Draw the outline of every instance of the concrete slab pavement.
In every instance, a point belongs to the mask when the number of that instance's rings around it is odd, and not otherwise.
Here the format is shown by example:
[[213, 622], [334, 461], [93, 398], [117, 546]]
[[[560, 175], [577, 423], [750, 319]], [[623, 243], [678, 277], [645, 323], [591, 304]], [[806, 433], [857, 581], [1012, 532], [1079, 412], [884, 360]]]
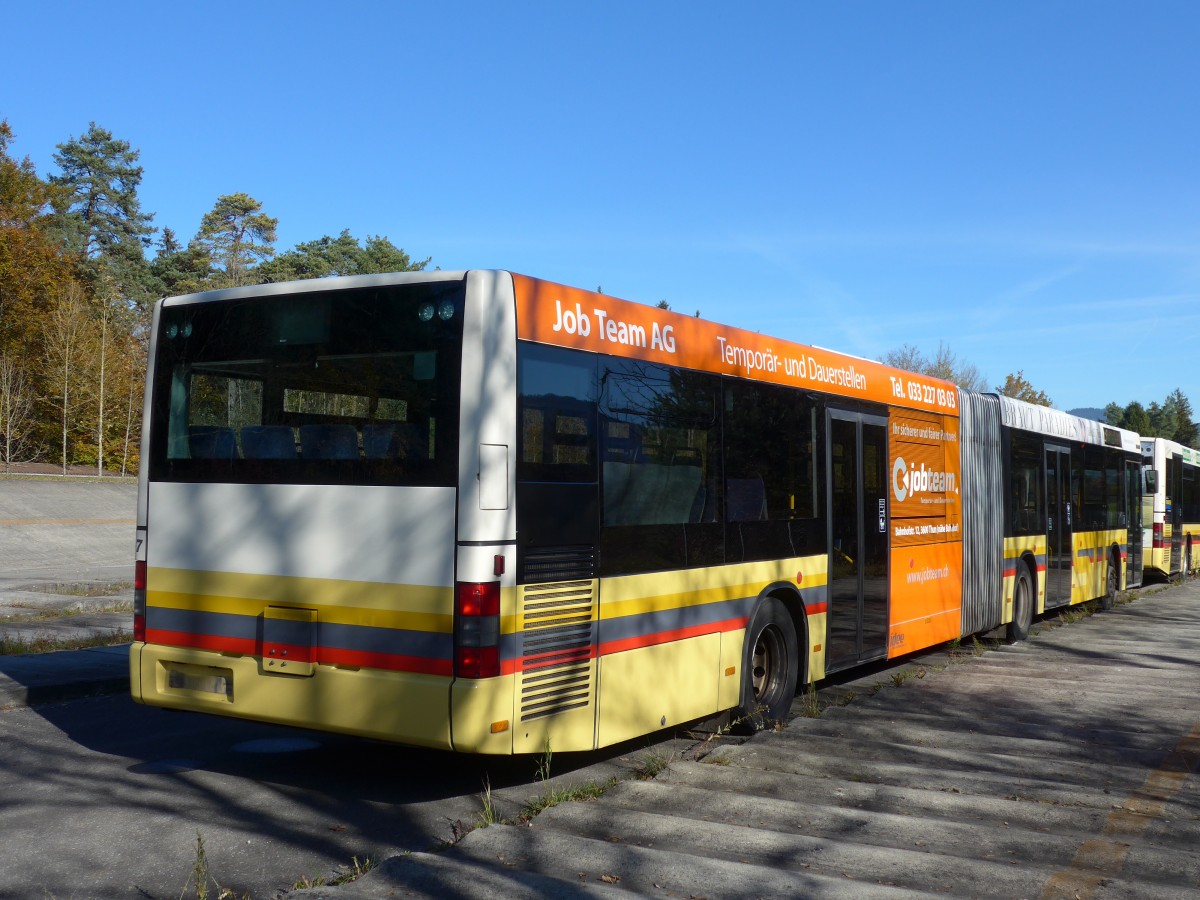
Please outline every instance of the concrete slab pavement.
[[354, 883], [292, 892], [288, 900], [381, 900], [386, 897], [598, 896], [619, 890], [648, 896], [759, 897], [901, 897], [930, 895], [1065, 898], [1179, 898], [1200, 889], [1200, 642], [1200, 582], [1137, 594], [1130, 603], [1066, 626], [1040, 623], [1023, 645], [927, 654], [883, 675], [869, 675], [817, 693], [828, 704], [817, 718], [803, 717], [804, 698], [798, 698], [789, 727], [727, 748], [716, 741], [699, 759], [678, 759], [651, 781], [622, 781], [597, 801], [562, 803], [522, 825], [495, 825], [475, 830], [445, 852], [394, 857]]
[[[95, 481], [55, 478], [5, 478], [0, 478], [0, 640], [29, 644], [40, 639], [67, 639], [132, 632], [132, 589], [136, 484], [129, 480]], [[128, 689], [127, 659], [127, 646], [0, 657], [0, 706], [23, 706]]]
[[81, 482], [69, 479], [40, 479], [0, 477], [0, 591], [17, 590], [33, 585], [87, 581], [132, 582], [136, 507], [136, 483], [126, 480]]

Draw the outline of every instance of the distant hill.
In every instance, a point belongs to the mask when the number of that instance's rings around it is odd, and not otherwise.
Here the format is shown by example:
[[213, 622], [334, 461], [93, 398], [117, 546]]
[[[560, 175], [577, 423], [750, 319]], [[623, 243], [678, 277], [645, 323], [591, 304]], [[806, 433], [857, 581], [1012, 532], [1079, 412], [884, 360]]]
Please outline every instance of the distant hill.
[[1100, 408], [1086, 407], [1069, 410], [1069, 414], [1075, 415], [1082, 418], [1090, 419], [1102, 422], [1106, 421], [1104, 409]]

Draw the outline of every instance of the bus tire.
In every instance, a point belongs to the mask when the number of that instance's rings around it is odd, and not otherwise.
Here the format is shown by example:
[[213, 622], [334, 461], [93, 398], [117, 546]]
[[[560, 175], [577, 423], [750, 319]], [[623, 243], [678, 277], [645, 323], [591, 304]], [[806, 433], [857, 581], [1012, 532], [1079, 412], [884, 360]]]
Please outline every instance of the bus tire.
[[1099, 609], [1106, 611], [1111, 610], [1115, 608], [1118, 589], [1118, 580], [1116, 567], [1110, 558], [1107, 568], [1105, 593], [1099, 598]]
[[1014, 605], [1012, 621], [1007, 625], [1006, 638], [1009, 643], [1017, 643], [1025, 640], [1028, 636], [1032, 621], [1033, 601], [1033, 590], [1027, 566], [1023, 562], [1019, 564], [1014, 587]]
[[791, 617], [782, 603], [774, 597], [767, 597], [759, 602], [747, 626], [743, 653], [741, 703], [733, 712], [732, 721], [737, 729], [744, 732], [752, 732], [786, 719], [795, 695], [799, 672], [799, 656], [796, 632]]

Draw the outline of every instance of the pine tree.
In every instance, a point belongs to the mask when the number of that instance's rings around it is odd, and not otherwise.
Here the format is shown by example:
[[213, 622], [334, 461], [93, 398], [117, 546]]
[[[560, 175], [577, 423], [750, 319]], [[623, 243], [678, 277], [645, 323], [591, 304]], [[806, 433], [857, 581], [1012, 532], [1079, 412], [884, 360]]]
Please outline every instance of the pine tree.
[[230, 287], [253, 283], [249, 271], [258, 262], [271, 258], [275, 253], [273, 245], [277, 238], [276, 231], [279, 220], [262, 213], [262, 203], [244, 193], [236, 193], [219, 197], [213, 209], [205, 215], [194, 243], [206, 249], [220, 273], [216, 287]]
[[129, 142], [114, 138], [111, 132], [91, 122], [87, 133], [60, 144], [53, 158], [61, 173], [51, 177], [49, 181], [66, 192], [66, 209], [60, 214], [63, 236], [72, 248], [90, 259], [104, 258], [119, 259], [133, 251], [139, 255], [150, 242], [153, 214], [143, 212], [137, 193], [144, 170], [138, 163], [140, 151], [132, 149]]
[[1168, 397], [1168, 402], [1172, 403], [1176, 412], [1176, 427], [1172, 439], [1181, 444], [1188, 447], [1196, 448], [1198, 443], [1198, 433], [1197, 424], [1194, 420], [1195, 416], [1189, 400], [1180, 389], [1176, 388]]

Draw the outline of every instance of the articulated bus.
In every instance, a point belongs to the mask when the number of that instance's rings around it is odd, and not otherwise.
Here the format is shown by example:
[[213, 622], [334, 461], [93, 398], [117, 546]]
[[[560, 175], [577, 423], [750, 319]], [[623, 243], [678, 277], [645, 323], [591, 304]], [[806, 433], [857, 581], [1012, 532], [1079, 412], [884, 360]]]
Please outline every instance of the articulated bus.
[[1004, 493], [1004, 594], [1013, 604], [1009, 638], [1022, 639], [1028, 630], [1031, 613], [1099, 598], [1104, 609], [1113, 607], [1118, 591], [1140, 585], [1142, 577], [1142, 482], [1140, 442], [1137, 434], [1047, 408], [1000, 396]]
[[1141, 440], [1142, 461], [1148, 472], [1153, 472], [1153, 485], [1148, 485], [1146, 501], [1146, 516], [1153, 529], [1148, 536], [1145, 566], [1160, 578], [1194, 574], [1200, 566], [1200, 452], [1164, 438], [1150, 438]]
[[1002, 626], [1020, 640], [1037, 611], [1106, 596], [1134, 580], [1131, 509], [1141, 509], [1136, 436], [864, 360], [506, 272], [470, 271], [336, 278], [210, 292], [162, 300], [154, 310], [139, 479], [132, 692], [138, 702], [347, 733], [429, 747], [494, 754], [593, 749], [719, 713], [751, 725], [784, 717], [798, 687], [834, 672]]

